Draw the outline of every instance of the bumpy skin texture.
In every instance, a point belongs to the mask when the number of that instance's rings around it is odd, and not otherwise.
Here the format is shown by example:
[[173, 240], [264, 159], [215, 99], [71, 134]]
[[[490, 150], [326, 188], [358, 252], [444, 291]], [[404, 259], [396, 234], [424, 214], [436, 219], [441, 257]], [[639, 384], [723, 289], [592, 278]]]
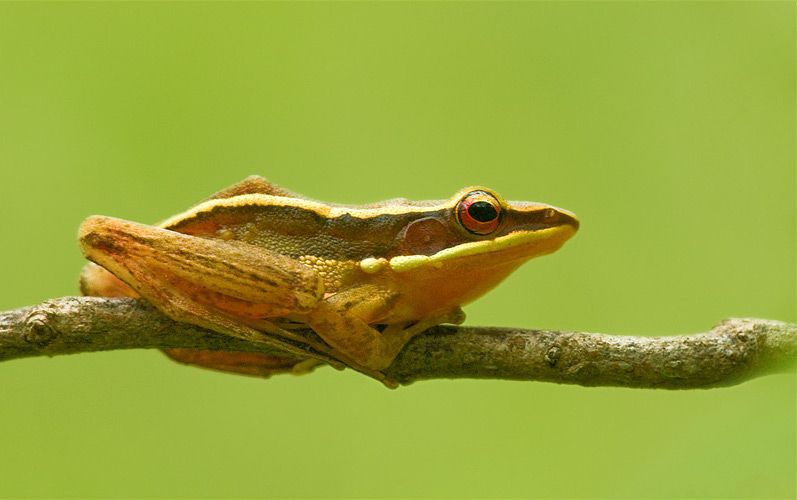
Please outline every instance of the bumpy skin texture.
[[[462, 321], [460, 306], [484, 294], [527, 259], [553, 252], [575, 233], [578, 225], [572, 214], [547, 205], [528, 203], [509, 204], [485, 188], [469, 188], [448, 201], [430, 202], [393, 201], [367, 207], [349, 207], [317, 203], [272, 185], [261, 178], [249, 178], [157, 227], [95, 215], [81, 225], [80, 242], [85, 255], [114, 274], [89, 266], [82, 275], [82, 290], [89, 295], [143, 297], [174, 319], [285, 351], [288, 360], [239, 356], [239, 363], [232, 354], [169, 352], [170, 356], [182, 362], [242, 373], [267, 375], [292, 368], [306, 358], [351, 366], [378, 379], [410, 338], [436, 324]], [[298, 336], [284, 328], [296, 322], [309, 326], [321, 339], [317, 342]]]

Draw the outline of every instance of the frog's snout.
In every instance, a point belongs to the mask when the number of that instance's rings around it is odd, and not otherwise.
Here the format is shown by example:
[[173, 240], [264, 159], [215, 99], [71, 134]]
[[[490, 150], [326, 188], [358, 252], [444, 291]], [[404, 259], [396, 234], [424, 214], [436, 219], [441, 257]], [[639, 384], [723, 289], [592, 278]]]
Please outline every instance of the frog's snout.
[[556, 218], [555, 225], [570, 225], [575, 233], [579, 229], [580, 223], [578, 219], [574, 213], [564, 209], [557, 208], [555, 218]]

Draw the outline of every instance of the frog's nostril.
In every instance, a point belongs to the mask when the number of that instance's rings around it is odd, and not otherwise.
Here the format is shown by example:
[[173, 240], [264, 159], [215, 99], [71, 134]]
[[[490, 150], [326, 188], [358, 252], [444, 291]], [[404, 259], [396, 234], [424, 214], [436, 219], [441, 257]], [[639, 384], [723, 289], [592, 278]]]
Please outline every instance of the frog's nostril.
[[579, 226], [579, 222], [575, 215], [563, 209], [547, 208], [542, 211], [542, 219], [541, 221], [545, 227], [549, 227], [569, 225], [577, 230]]

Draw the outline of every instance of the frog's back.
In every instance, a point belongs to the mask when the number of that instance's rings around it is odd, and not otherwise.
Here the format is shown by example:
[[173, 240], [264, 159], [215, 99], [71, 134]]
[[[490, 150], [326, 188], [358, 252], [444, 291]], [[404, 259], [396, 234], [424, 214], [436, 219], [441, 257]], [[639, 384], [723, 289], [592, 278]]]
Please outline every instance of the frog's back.
[[431, 202], [408, 207], [407, 203], [391, 205], [356, 206], [330, 205], [308, 200], [260, 194], [246, 194], [223, 199], [210, 200], [164, 222], [162, 227], [194, 236], [232, 241], [239, 241], [258, 246], [295, 258], [311, 256], [319, 258], [357, 261], [374, 255], [389, 256], [398, 252], [399, 243], [397, 236], [411, 221], [443, 211], [442, 207]]

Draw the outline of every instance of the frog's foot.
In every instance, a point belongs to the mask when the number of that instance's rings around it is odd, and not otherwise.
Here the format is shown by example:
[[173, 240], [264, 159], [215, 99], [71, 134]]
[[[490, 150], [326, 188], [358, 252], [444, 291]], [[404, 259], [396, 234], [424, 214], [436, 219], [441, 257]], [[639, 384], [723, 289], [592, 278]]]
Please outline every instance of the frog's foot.
[[291, 367], [291, 373], [295, 375], [301, 375], [305, 374], [310, 373], [317, 367], [326, 363], [317, 359], [312, 358], [308, 358], [299, 362]]
[[466, 318], [466, 314], [460, 307], [456, 307], [456, 308], [444, 315], [440, 317], [440, 324], [446, 323], [450, 324], [459, 325], [463, 323]]
[[402, 348], [409, 340], [418, 335], [435, 326], [446, 323], [453, 324], [461, 324], [465, 319], [465, 313], [458, 307], [447, 313], [422, 320], [408, 325], [404, 324], [388, 325], [382, 333], [391, 343], [400, 344]]

